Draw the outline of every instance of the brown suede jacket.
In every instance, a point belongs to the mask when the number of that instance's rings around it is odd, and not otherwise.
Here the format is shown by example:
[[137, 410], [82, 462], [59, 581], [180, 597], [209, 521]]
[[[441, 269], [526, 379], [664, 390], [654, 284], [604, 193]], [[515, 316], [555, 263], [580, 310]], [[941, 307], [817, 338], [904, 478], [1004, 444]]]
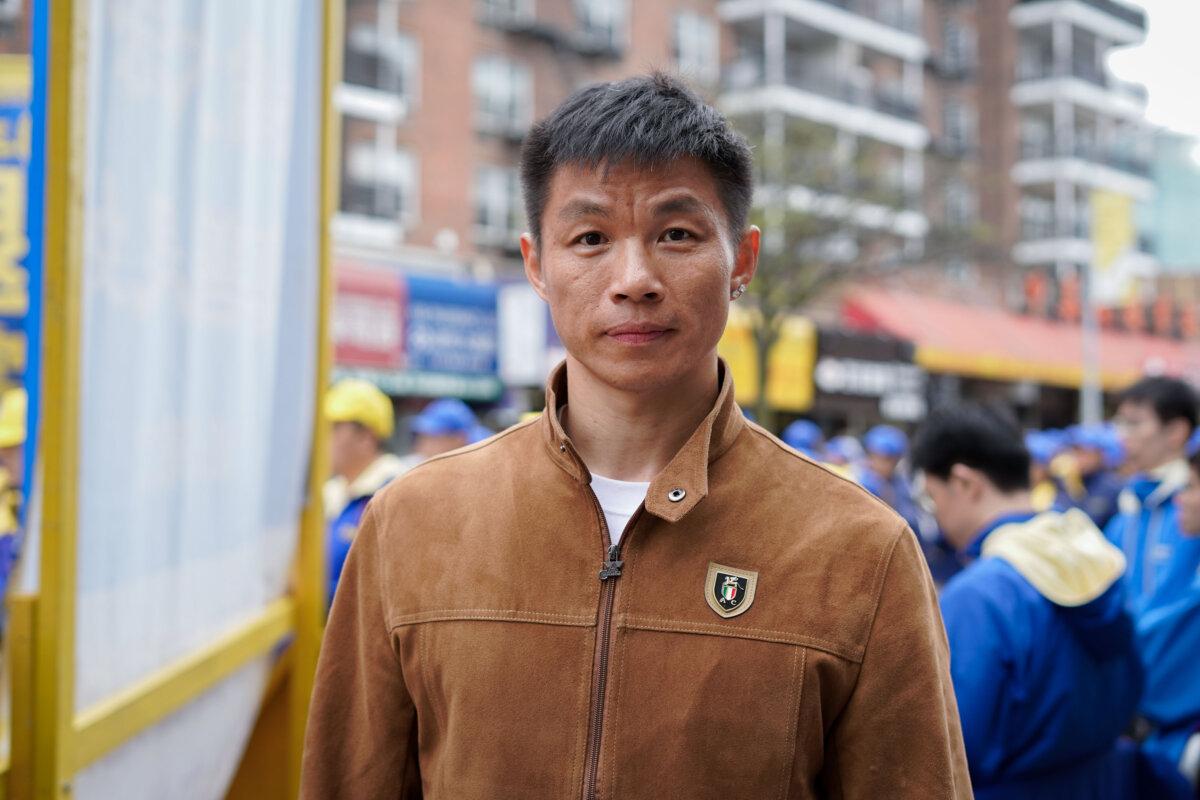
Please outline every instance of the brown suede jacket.
[[[858, 486], [798, 455], [740, 414], [724, 366], [721, 391], [712, 411], [654, 483], [615, 549], [590, 484], [589, 473], [553, 413], [419, 466], [383, 490], [370, 504], [345, 566], [323, 644], [307, 733], [302, 798], [556, 799], [561, 798], [850, 798], [935, 800], [972, 797], [936, 593], [914, 536], [899, 517]], [[559, 409], [565, 399], [565, 368], [559, 366], [547, 391], [547, 409]]]

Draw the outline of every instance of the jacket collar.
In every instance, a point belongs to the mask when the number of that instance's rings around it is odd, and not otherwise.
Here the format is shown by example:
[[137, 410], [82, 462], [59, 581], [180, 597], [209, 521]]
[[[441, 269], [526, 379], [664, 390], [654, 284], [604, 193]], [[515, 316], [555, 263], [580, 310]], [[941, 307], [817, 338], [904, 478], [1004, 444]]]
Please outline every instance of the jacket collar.
[[[743, 415], [735, 403], [732, 379], [724, 361], [719, 360], [718, 369], [720, 388], [715, 404], [685, 444], [651, 483], [645, 502], [646, 511], [669, 522], [678, 521], [708, 495], [708, 467], [728, 450], [745, 426]], [[590, 484], [591, 473], [560, 424], [559, 411], [567, 399], [567, 369], [565, 360], [555, 368], [549, 378], [546, 390], [546, 412], [542, 416], [542, 435], [551, 458], [574, 479], [584, 484]]]
[[1177, 492], [1187, 484], [1189, 467], [1184, 459], [1176, 459], [1149, 472], [1134, 476], [1119, 498], [1120, 510], [1125, 513], [1138, 513], [1142, 508], [1155, 509], [1172, 499]]
[[1002, 527], [1011, 524], [1018, 524], [1027, 522], [1037, 516], [1036, 512], [1031, 510], [1026, 512], [1015, 512], [999, 516], [988, 523], [977, 533], [972, 541], [961, 554], [972, 559], [977, 559], [981, 557], [984, 543], [993, 532]]

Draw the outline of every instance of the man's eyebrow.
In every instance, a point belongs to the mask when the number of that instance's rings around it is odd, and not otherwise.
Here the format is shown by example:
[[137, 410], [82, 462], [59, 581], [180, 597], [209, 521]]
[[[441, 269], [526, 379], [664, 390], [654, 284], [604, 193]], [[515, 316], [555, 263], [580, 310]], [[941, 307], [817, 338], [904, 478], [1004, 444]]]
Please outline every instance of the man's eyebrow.
[[558, 212], [559, 219], [566, 221], [572, 221], [587, 217], [610, 217], [608, 210], [599, 204], [592, 201], [576, 199], [565, 204]]
[[656, 205], [653, 212], [656, 217], [667, 216], [677, 214], [700, 214], [707, 216], [708, 210], [704, 203], [691, 195], [682, 195], [667, 199]]

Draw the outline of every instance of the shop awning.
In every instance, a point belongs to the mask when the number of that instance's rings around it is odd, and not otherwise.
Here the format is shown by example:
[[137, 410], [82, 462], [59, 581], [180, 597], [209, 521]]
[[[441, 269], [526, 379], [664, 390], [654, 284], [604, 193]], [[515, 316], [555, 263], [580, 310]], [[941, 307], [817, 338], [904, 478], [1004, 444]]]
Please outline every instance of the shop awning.
[[[843, 306], [844, 321], [852, 328], [885, 333], [910, 340], [916, 345], [915, 361], [929, 371], [1004, 381], [1027, 381], [1077, 389], [1082, 382], [1082, 335], [1080, 326], [1020, 315], [1001, 309], [966, 304], [904, 292], [873, 290], [850, 294]], [[1105, 389], [1120, 389], [1149, 372], [1195, 377], [1200, 374], [1200, 342], [1184, 342], [1145, 334], [1105, 331], [1101, 333], [1101, 379]]]

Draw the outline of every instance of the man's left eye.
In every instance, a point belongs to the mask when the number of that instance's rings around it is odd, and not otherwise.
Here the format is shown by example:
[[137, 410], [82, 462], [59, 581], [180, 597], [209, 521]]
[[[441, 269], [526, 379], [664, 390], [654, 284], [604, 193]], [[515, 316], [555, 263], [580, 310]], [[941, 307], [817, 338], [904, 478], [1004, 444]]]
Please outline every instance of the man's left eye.
[[664, 236], [668, 241], [678, 242], [685, 241], [692, 237], [691, 233], [683, 229], [675, 228], [667, 230]]

